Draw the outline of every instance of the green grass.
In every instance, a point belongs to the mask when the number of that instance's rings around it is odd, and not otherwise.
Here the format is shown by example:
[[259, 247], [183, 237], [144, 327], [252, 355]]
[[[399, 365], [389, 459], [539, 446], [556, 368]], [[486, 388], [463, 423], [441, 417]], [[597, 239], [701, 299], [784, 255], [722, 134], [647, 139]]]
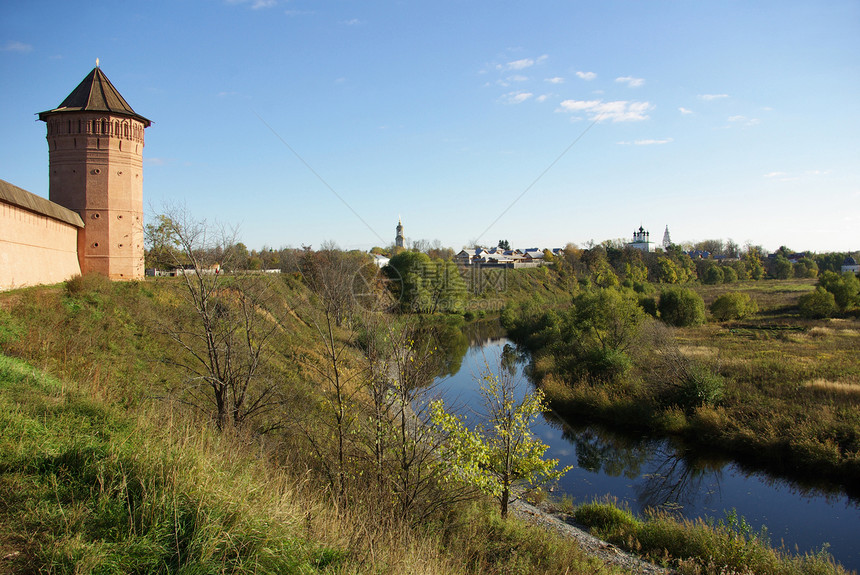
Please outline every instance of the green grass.
[[[703, 326], [677, 329], [673, 332], [681, 353], [703, 369], [722, 378], [720, 394], [703, 405], [691, 406], [676, 405], [660, 391], [661, 374], [648, 371], [659, 362], [660, 354], [645, 335], [632, 352], [636, 368], [623, 378], [612, 381], [580, 381], [561, 370], [553, 354], [543, 349], [534, 350], [532, 368], [555, 410], [581, 421], [583, 417], [654, 433], [684, 435], [689, 441], [723, 452], [753, 464], [802, 479], [812, 478], [827, 479], [849, 487], [860, 481], [860, 411], [856, 407], [860, 392], [860, 364], [856, 350], [860, 347], [860, 322], [855, 318], [811, 320], [797, 316], [796, 300], [814, 287], [814, 280], [774, 280], [715, 286], [696, 286], [707, 302], [728, 291], [742, 290], [758, 302], [761, 312], [739, 321], [711, 322]], [[537, 333], [542, 327], [539, 318], [530, 329]], [[552, 341], [539, 344], [549, 350]], [[530, 342], [528, 332], [523, 341]]]
[[721, 521], [682, 520], [661, 512], [654, 512], [641, 519], [613, 501], [601, 501], [582, 505], [575, 509], [573, 515], [577, 522], [591, 528], [591, 532], [624, 548], [641, 554], [682, 574], [753, 573], [764, 575], [845, 574], [846, 570], [834, 562], [825, 549], [813, 554], [796, 555], [786, 550], [773, 548], [766, 530], [753, 531], [743, 518], [732, 511]]
[[233, 500], [227, 496], [248, 479], [241, 465], [215, 460], [199, 440], [182, 444], [163, 434], [147, 422], [130, 418], [103, 404], [67, 390], [56, 379], [43, 375], [20, 361], [0, 355], [0, 489], [3, 511], [0, 521], [0, 536], [8, 553], [17, 552], [12, 564], [19, 571], [37, 570], [54, 573], [314, 573], [321, 557], [341, 557], [339, 550], [320, 547], [298, 536], [295, 524], [266, 520], [255, 507], [260, 502]]
[[[325, 482], [309, 463], [307, 438], [291, 426], [262, 437], [249, 433], [217, 433], [210, 421], [176, 400], [186, 382], [186, 374], [172, 363], [181, 358], [162, 329], [165, 320], [178, 321], [176, 279], [116, 284], [88, 277], [69, 286], [44, 287], [0, 294], [0, 387], [0, 547], [3, 573], [90, 573], [606, 573], [612, 571], [589, 559], [575, 544], [515, 520], [502, 523], [493, 507], [483, 503], [453, 507], [423, 524], [393, 521], [378, 514], [363, 492], [348, 509], [335, 506]], [[283, 405], [285, 412], [308, 410], [307, 389], [298, 387], [297, 379], [308, 375], [297, 367], [297, 355], [318, 355], [318, 343], [303, 316], [312, 298], [295, 282], [280, 287], [291, 297], [283, 302], [284, 329], [278, 332], [277, 347], [266, 359], [295, 403]]]

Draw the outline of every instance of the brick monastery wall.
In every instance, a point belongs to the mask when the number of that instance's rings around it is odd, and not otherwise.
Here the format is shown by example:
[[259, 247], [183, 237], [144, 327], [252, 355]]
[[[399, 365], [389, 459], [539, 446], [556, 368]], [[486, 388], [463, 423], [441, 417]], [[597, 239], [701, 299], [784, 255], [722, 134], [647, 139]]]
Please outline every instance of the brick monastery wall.
[[0, 200], [0, 291], [34, 285], [57, 283], [66, 280], [80, 272], [77, 250], [78, 228], [72, 225], [47, 216], [35, 213]]

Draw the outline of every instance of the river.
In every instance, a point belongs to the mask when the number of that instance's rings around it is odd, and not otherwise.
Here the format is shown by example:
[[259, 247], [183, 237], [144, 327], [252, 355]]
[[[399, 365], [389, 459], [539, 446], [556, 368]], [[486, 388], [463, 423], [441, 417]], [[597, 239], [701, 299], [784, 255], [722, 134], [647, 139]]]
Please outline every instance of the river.
[[[634, 437], [591, 426], [573, 427], [551, 414], [535, 423], [533, 430], [549, 447], [546, 457], [559, 458], [561, 466], [575, 466], [555, 486], [553, 497], [569, 496], [576, 504], [610, 496], [624, 502], [637, 514], [652, 506], [676, 511], [687, 518], [708, 517], [721, 520], [734, 508], [756, 531], [766, 525], [772, 544], [805, 553], [819, 551], [826, 543], [830, 553], [847, 568], [860, 572], [860, 502], [839, 491], [831, 491], [824, 487], [802, 485], [758, 471], [751, 471], [732, 461], [702, 454], [670, 440]], [[438, 378], [434, 389], [454, 411], [464, 413], [478, 410], [481, 403], [476, 380], [486, 365], [497, 371], [506, 345], [508, 360], [512, 356], [513, 344], [504, 338], [471, 333], [471, 343], [459, 366], [455, 365], [446, 376]], [[515, 366], [521, 394], [532, 388], [523, 374], [524, 362], [518, 359]]]

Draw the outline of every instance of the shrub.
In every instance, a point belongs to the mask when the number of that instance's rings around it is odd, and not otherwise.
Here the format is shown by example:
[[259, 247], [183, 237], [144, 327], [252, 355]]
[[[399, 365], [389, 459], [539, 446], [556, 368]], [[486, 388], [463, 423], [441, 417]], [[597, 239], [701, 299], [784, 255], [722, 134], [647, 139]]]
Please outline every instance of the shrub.
[[723, 283], [735, 283], [738, 279], [738, 275], [737, 271], [733, 268], [729, 266], [722, 267], [724, 277], [723, 278]]
[[719, 266], [715, 264], [710, 264], [707, 268], [704, 273], [702, 278], [702, 282], [709, 285], [713, 285], [723, 283], [724, 279], [724, 275], [723, 271]]
[[678, 400], [679, 405], [689, 410], [704, 406], [714, 405], [722, 400], [724, 396], [725, 384], [723, 377], [700, 365], [695, 364], [691, 366], [680, 388]]
[[809, 318], [826, 318], [832, 316], [836, 309], [836, 303], [834, 295], [821, 287], [817, 287], [814, 291], [801, 296], [798, 303], [799, 311], [801, 316]]
[[71, 297], [75, 297], [87, 295], [95, 293], [108, 293], [111, 288], [111, 281], [106, 276], [96, 273], [90, 273], [83, 275], [76, 275], [65, 282], [65, 293]]
[[702, 297], [690, 289], [677, 287], [666, 289], [661, 293], [658, 306], [660, 317], [665, 323], [678, 327], [700, 325], [705, 323], [705, 307]]
[[819, 278], [819, 286], [823, 288], [832, 294], [836, 305], [840, 311], [844, 311], [856, 304], [860, 295], [860, 281], [855, 274], [851, 273], [839, 274], [832, 272], [823, 272]]
[[584, 367], [588, 374], [597, 379], [607, 381], [615, 381], [627, 373], [632, 366], [632, 362], [629, 356], [622, 351], [610, 348], [606, 349], [597, 348], [590, 351], [582, 358]]
[[781, 254], [776, 256], [771, 263], [771, 274], [777, 279], [788, 279], [794, 276], [794, 271], [793, 264]]
[[658, 314], [657, 303], [657, 299], [651, 296], [643, 296], [639, 298], [639, 305], [641, 306], [645, 313], [655, 318], [656, 318]]
[[749, 295], [741, 292], [730, 292], [720, 296], [711, 304], [710, 309], [711, 313], [717, 320], [722, 321], [741, 319], [758, 311], [758, 307], [755, 301], [751, 299]]
[[640, 521], [628, 510], [617, 507], [617, 502], [611, 500], [604, 502], [595, 502], [582, 505], [575, 510], [574, 517], [576, 521], [593, 529], [599, 534], [606, 537], [634, 532]]

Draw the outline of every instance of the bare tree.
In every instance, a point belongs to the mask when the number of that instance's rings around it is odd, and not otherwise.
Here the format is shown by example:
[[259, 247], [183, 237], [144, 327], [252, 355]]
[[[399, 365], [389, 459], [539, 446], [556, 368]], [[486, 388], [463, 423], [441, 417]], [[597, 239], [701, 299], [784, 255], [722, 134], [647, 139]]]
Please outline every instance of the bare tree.
[[[323, 419], [305, 423], [304, 431], [341, 506], [347, 505], [347, 483], [350, 477], [352, 442], [357, 424], [356, 398], [361, 389], [361, 366], [356, 366], [352, 351], [357, 325], [351, 315], [354, 308], [353, 287], [356, 275], [362, 272], [363, 262], [339, 250], [332, 244], [326, 244], [317, 253], [306, 247], [301, 257], [300, 271], [306, 283], [316, 298], [307, 309], [307, 316], [318, 337], [321, 351], [321, 357], [304, 355], [301, 360], [321, 385], [321, 396], [324, 402]], [[329, 428], [330, 434], [321, 434], [311, 427], [321, 426]], [[325, 438], [333, 438], [333, 447], [324, 443]]]
[[181, 299], [184, 303], [176, 318], [165, 318], [165, 331], [185, 353], [176, 363], [186, 369], [190, 377], [183, 399], [197, 408], [212, 415], [219, 429], [239, 425], [273, 410], [280, 403], [277, 387], [267, 371], [266, 357], [272, 337], [277, 327], [268, 307], [272, 297], [271, 279], [261, 275], [226, 275], [221, 270], [229, 266], [237, 233], [191, 218], [184, 209], [172, 209], [163, 220], [170, 226], [169, 232], [177, 243], [176, 262], [181, 278]]

